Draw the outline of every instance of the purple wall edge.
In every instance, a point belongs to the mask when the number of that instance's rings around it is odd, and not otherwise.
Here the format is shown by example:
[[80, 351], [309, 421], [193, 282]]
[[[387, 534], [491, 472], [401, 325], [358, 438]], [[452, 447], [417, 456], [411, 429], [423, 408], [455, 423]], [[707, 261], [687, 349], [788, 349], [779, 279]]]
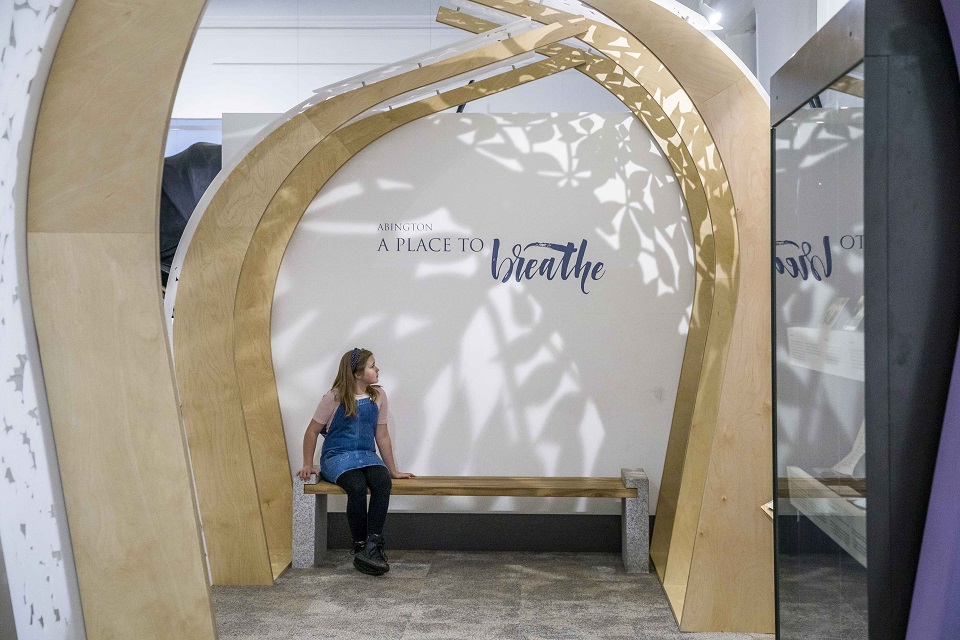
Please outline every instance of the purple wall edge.
[[960, 1], [956, 0], [941, 0], [941, 2], [946, 20], [950, 33], [956, 61], [960, 61]]
[[938, 454], [911, 608], [906, 639], [915, 640], [960, 639], [960, 501], [956, 495], [960, 486], [960, 350], [959, 348], [953, 370]]
[[[906, 638], [912, 640], [960, 639], [960, 500], [957, 495], [960, 490], [960, 348], [958, 348], [953, 370], [929, 504]], [[950, 33], [956, 62], [960, 63], [960, 0], [940, 0]]]

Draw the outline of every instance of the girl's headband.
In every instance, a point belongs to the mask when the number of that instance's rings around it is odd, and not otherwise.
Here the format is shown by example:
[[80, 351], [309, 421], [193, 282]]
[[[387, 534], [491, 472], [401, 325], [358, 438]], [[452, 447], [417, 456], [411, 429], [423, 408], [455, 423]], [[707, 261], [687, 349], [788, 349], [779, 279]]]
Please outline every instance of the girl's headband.
[[361, 350], [360, 348], [354, 348], [351, 353], [350, 360], [351, 366], [351, 370], [355, 370], [358, 364]]

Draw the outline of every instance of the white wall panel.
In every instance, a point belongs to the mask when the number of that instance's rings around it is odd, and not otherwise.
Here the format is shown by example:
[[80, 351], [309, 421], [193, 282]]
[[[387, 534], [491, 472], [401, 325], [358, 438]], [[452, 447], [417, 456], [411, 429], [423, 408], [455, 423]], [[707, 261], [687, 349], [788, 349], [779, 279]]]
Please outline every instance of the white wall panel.
[[33, 0], [24, 3], [0, 2], [0, 31], [4, 36], [0, 58], [0, 255], [0, 407], [0, 538], [7, 583], [0, 585], [0, 591], [8, 589], [14, 619], [0, 622], [0, 634], [6, 639], [14, 626], [16, 639], [81, 639], [85, 637], [55, 450], [44, 395], [26, 277], [25, 238], [25, 199], [30, 149], [42, 92], [53, 54], [72, 2]]
[[[694, 277], [689, 222], [674, 175], [645, 129], [630, 116], [586, 114], [440, 115], [407, 125], [374, 143], [337, 173], [312, 204], [293, 237], [280, 271], [273, 316], [273, 353], [292, 469], [300, 467], [303, 431], [320, 396], [330, 388], [339, 356], [354, 345], [373, 349], [382, 370], [381, 381], [390, 396], [396, 455], [400, 468], [423, 475], [618, 475], [621, 467], [643, 466], [650, 475], [652, 500], [657, 495], [683, 351]], [[605, 274], [583, 292], [574, 280], [499, 282], [491, 274], [492, 239], [501, 239], [501, 258], [515, 243], [588, 241], [587, 260], [605, 262]], [[617, 501], [396, 498], [391, 507], [400, 510], [484, 510], [620, 512]], [[449, 253], [396, 251], [397, 238], [452, 237]], [[380, 223], [432, 224], [432, 231], [378, 232]], [[461, 251], [459, 236], [483, 239], [482, 252]], [[377, 251], [382, 238], [392, 250]]]

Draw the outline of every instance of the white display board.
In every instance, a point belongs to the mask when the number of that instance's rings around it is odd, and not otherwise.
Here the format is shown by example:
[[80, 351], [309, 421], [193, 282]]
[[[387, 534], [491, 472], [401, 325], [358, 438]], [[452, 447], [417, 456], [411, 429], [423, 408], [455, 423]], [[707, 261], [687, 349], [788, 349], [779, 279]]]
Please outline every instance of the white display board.
[[[422, 475], [618, 476], [622, 467], [644, 467], [651, 480], [651, 501], [657, 498], [693, 295], [693, 247], [688, 216], [675, 177], [647, 131], [630, 116], [586, 114], [438, 115], [408, 125], [376, 141], [339, 171], [313, 201], [295, 233], [282, 263], [272, 318], [273, 356], [292, 471], [300, 467], [303, 432], [321, 395], [331, 386], [340, 354], [357, 345], [374, 351], [390, 403], [390, 421], [399, 468]], [[538, 511], [619, 513], [619, 501], [394, 497], [392, 510]], [[526, 264], [518, 283], [516, 256], [555, 263]]]

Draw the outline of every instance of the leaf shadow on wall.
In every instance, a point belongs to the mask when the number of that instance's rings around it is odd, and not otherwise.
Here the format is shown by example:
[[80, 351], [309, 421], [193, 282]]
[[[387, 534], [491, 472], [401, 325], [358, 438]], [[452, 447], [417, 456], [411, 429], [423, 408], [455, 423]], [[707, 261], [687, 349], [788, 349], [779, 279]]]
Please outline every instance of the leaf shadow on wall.
[[[674, 176], [647, 132], [627, 115], [606, 120], [593, 114], [491, 116], [438, 114], [383, 137], [350, 161], [314, 200], [287, 249], [274, 303], [273, 355], [292, 466], [297, 466], [303, 430], [320, 395], [330, 386], [340, 353], [356, 345], [374, 350], [391, 403], [391, 425], [399, 467], [423, 475], [493, 475], [578, 476], [619, 475], [620, 467], [644, 467], [652, 477], [651, 498], [657, 495], [693, 293], [693, 249], [689, 220]], [[501, 261], [515, 243], [588, 241], [586, 260], [606, 262], [603, 278], [587, 282], [585, 296], [578, 280], [541, 279], [501, 282], [492, 278], [492, 238], [499, 236]], [[417, 509], [428, 511], [455, 507], [494, 511], [512, 504], [505, 498], [434, 499], [420, 498]], [[430, 237], [454, 237], [450, 253], [396, 251], [400, 237], [410, 246]], [[431, 228], [408, 231], [378, 231], [380, 223], [418, 223]], [[461, 251], [460, 238], [481, 238], [483, 251]], [[557, 510], [562, 502], [535, 500], [523, 509]], [[384, 238], [390, 251], [376, 250]]]

